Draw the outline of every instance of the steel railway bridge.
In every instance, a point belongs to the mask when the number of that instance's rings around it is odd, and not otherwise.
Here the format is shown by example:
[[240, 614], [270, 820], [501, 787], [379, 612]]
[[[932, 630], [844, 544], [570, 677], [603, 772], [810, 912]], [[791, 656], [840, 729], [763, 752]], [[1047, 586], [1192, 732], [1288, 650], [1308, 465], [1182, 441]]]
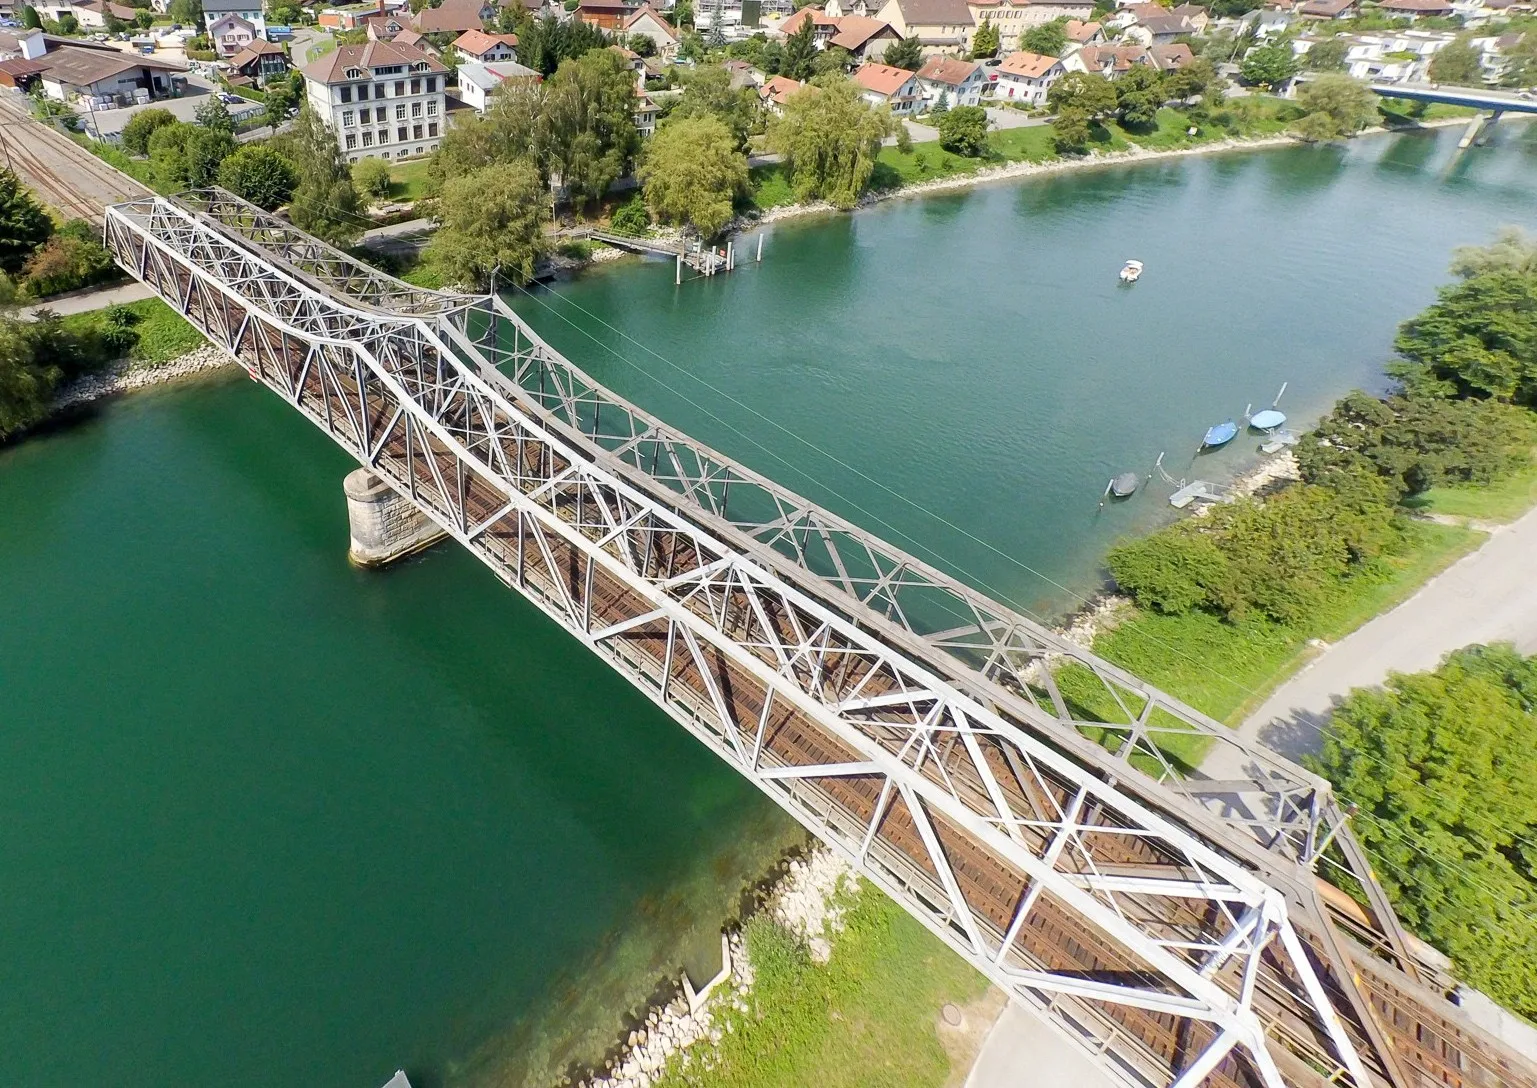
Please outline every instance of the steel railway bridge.
[[[106, 210], [106, 241], [119, 261], [269, 387], [623, 675], [720, 757], [846, 858], [959, 954], [1129, 1085], [1537, 1088], [1537, 1069], [1477, 1029], [1447, 997], [1453, 984], [1416, 959], [1325, 782], [996, 602], [657, 420], [595, 383], [533, 333], [501, 299], [426, 291], [387, 277], [220, 190], [118, 204]], [[1172, 736], [1239, 748], [1247, 776], [1235, 781], [1205, 781], [1164, 753]], [[1365, 908], [1319, 878], [1364, 892]]]

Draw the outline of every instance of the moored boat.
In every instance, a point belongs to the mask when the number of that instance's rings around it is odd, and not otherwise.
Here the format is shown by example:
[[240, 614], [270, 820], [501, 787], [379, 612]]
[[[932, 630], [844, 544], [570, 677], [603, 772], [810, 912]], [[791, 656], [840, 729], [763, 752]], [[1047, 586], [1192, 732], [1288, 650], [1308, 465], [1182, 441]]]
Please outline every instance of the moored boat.
[[1255, 413], [1249, 420], [1249, 426], [1257, 431], [1267, 432], [1275, 430], [1285, 424], [1287, 418], [1285, 414], [1272, 408]]
[[1222, 446], [1233, 439], [1237, 433], [1238, 428], [1235, 422], [1230, 419], [1222, 423], [1210, 427], [1205, 433], [1202, 443], [1202, 449], [1213, 448]]
[[1112, 495], [1117, 498], [1126, 498], [1133, 494], [1139, 486], [1140, 478], [1136, 473], [1126, 472], [1116, 476], [1110, 481], [1109, 490]]
[[1119, 279], [1124, 283], [1134, 283], [1139, 279], [1144, 267], [1142, 262], [1137, 260], [1128, 260], [1119, 273]]

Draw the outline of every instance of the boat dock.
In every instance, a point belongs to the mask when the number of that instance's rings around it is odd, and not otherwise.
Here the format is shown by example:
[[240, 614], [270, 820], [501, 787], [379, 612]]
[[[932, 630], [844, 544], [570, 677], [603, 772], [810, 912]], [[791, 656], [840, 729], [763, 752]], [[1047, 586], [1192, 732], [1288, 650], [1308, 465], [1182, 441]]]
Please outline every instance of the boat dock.
[[[710, 276], [735, 269], [734, 246], [730, 243], [720, 250], [697, 243], [691, 246], [680, 240], [668, 240], [634, 235], [598, 228], [583, 227], [564, 232], [564, 237], [571, 239], [589, 239], [634, 252], [649, 253], [675, 257], [680, 272], [685, 265], [700, 276]], [[757, 259], [761, 260], [761, 242]]]
[[1195, 501], [1220, 502], [1231, 502], [1231, 496], [1221, 493], [1213, 483], [1203, 480], [1196, 480], [1182, 486], [1169, 497], [1170, 505], [1181, 510]]

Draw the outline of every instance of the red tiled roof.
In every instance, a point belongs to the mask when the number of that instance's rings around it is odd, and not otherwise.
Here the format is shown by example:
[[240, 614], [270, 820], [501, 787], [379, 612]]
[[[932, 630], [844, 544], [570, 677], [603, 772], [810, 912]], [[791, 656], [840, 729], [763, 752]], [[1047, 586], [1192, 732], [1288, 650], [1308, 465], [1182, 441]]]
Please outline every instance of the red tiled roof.
[[664, 15], [648, 3], [644, 3], [624, 21], [624, 30], [629, 31], [644, 16], [648, 15], [675, 41], [679, 41], [679, 35], [676, 29]]
[[1010, 54], [999, 64], [997, 71], [1001, 74], [1008, 74], [1028, 78], [1037, 79], [1042, 77], [1059, 63], [1059, 58], [1021, 51]]
[[962, 84], [976, 71], [978, 66], [974, 63], [943, 56], [934, 56], [927, 60], [917, 73], [918, 78], [958, 86]]
[[887, 98], [896, 92], [915, 74], [904, 69], [877, 63], [867, 63], [854, 71], [853, 78], [861, 87]]
[[1101, 32], [1103, 26], [1098, 22], [1085, 22], [1073, 19], [1069, 19], [1063, 27], [1065, 33], [1069, 40], [1082, 43], [1087, 41]]
[[420, 32], [425, 33], [458, 31], [462, 32], [474, 29], [484, 29], [481, 18], [482, 0], [443, 0], [439, 7], [425, 7], [415, 15], [415, 27]]
[[496, 35], [490, 34], [478, 29], [473, 29], [465, 32], [453, 41], [452, 46], [462, 52], [479, 56], [499, 45], [505, 45], [516, 48], [517, 38], [515, 34]]
[[804, 87], [804, 84], [788, 77], [776, 75], [765, 82], [759, 90], [760, 99], [766, 98], [771, 100], [782, 106], [790, 96]]
[[871, 17], [852, 15], [837, 20], [837, 32], [829, 39], [829, 44], [854, 51], [860, 48], [883, 31], [891, 29], [884, 21]]

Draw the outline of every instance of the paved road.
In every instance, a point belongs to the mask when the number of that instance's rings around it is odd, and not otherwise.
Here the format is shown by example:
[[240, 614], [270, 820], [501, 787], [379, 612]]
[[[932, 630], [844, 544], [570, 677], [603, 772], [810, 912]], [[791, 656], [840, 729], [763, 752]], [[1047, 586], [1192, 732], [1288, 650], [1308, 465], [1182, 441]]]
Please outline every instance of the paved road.
[[988, 1035], [964, 1084], [964, 1088], [1019, 1088], [1026, 1085], [1041, 1088], [1114, 1088], [1119, 1083], [1030, 1012], [1011, 1002], [1000, 1015]]
[[22, 316], [30, 318], [38, 311], [46, 309], [59, 316], [105, 308], [110, 305], [120, 304], [153, 297], [155, 293], [143, 283], [132, 281], [126, 284], [74, 293], [24, 308], [20, 311]]
[[296, 27], [290, 45], [293, 67], [301, 69], [313, 59], [311, 53], [319, 43], [329, 38], [330, 34], [315, 27]]
[[[1274, 693], [1240, 728], [1241, 734], [1293, 759], [1317, 751], [1321, 731], [1335, 704], [1354, 687], [1381, 685], [1390, 671], [1411, 672], [1433, 668], [1446, 653], [1470, 644], [1509, 640], [1525, 653], [1537, 653], [1537, 509], [1496, 530], [1479, 550], [1459, 561], [1394, 610], [1376, 618], [1327, 650]], [[1239, 766], [1228, 752], [1214, 752], [1201, 769], [1218, 780], [1233, 777]]]

